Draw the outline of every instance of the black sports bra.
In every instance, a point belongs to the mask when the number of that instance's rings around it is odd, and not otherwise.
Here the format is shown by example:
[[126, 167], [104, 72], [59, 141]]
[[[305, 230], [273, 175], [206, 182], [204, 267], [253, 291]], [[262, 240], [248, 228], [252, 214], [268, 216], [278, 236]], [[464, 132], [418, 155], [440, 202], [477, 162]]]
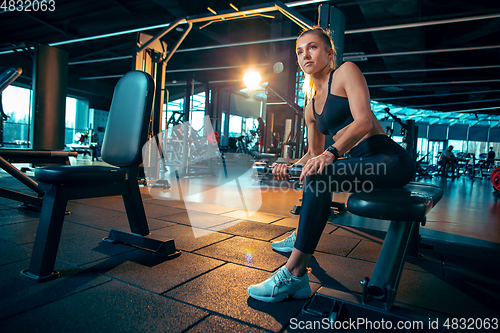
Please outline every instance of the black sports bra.
[[320, 133], [333, 137], [339, 130], [350, 124], [354, 120], [351, 113], [347, 97], [338, 96], [330, 93], [332, 80], [334, 71], [332, 71], [330, 75], [328, 87], [328, 95], [321, 114], [316, 114], [314, 103], [314, 97], [312, 100], [312, 104], [314, 115], [316, 119], [316, 125]]

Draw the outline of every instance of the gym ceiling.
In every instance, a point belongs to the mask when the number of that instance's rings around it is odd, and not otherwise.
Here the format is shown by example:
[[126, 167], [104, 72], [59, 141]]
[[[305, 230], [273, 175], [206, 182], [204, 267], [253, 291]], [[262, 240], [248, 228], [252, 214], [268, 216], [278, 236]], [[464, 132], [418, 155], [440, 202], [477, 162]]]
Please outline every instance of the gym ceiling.
[[[500, 0], [360, 0], [292, 1], [283, 4], [311, 22], [318, 23], [318, 5], [334, 5], [345, 14], [344, 60], [355, 61], [365, 75], [373, 101], [393, 105], [392, 113], [403, 118], [412, 117], [418, 122], [434, 116], [440, 122], [477, 124], [483, 122], [490, 126], [499, 126], [500, 112]], [[11, 1], [0, 0], [3, 6], [0, 10], [0, 66], [14, 62], [28, 68], [33, 51], [30, 47], [35, 43], [47, 44], [67, 51], [69, 55], [69, 93], [91, 96], [110, 92], [118, 77], [131, 69], [137, 32], [154, 35], [181, 19], [202, 18], [258, 8], [273, 7], [275, 3], [258, 0], [140, 0], [92, 0], [14, 1], [25, 4], [12, 12], [7, 9]], [[283, 15], [277, 11], [270, 11], [258, 15], [234, 19], [196, 22], [167, 64], [166, 85], [171, 97], [183, 97], [187, 81], [192, 78], [200, 82], [210, 82], [212, 86], [242, 87], [241, 78], [246, 67], [255, 66], [264, 72], [273, 70], [269, 59], [272, 21]], [[181, 23], [161, 38], [170, 52], [187, 30], [189, 24]], [[292, 32], [274, 43], [292, 43], [302, 28], [293, 24]], [[25, 69], [19, 82], [28, 82], [31, 78], [30, 68]], [[34, 11], [36, 3], [47, 2], [45, 10]]]

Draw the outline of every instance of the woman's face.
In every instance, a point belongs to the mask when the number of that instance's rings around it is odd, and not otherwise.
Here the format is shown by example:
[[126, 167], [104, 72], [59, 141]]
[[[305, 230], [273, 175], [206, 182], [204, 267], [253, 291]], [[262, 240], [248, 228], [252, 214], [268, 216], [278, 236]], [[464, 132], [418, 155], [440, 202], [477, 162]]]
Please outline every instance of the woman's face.
[[304, 73], [311, 74], [321, 71], [328, 65], [333, 54], [333, 50], [330, 48], [327, 50], [322, 38], [315, 33], [307, 33], [299, 38], [297, 42], [296, 55], [297, 53], [298, 62]]

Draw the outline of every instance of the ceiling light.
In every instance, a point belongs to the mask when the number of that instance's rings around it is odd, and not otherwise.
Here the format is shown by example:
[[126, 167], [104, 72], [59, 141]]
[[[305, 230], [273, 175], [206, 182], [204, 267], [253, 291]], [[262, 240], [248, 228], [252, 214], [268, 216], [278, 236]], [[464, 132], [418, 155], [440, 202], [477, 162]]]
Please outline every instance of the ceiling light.
[[254, 89], [258, 87], [262, 78], [258, 71], [257, 71], [253, 69], [248, 69], [245, 73], [243, 77], [243, 80], [246, 86], [250, 89]]

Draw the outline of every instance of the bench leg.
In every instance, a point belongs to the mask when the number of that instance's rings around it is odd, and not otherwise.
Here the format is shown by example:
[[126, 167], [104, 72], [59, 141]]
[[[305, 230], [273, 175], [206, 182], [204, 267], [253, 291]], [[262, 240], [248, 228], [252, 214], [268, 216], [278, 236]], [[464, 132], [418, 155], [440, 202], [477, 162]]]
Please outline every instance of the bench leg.
[[42, 208], [36, 235], [31, 259], [29, 269], [21, 272], [22, 276], [39, 281], [45, 281], [59, 277], [59, 273], [54, 271], [54, 267], [62, 230], [65, 214], [68, 198], [68, 196], [64, 189], [54, 187], [45, 193], [43, 200]]
[[363, 305], [371, 299], [375, 299], [385, 303], [386, 310], [389, 310], [393, 304], [404, 264], [405, 257], [411, 237], [412, 230], [417, 222], [404, 222], [392, 221], [391, 223], [378, 258], [370, 279], [367, 278], [364, 282], [363, 299]]
[[130, 226], [131, 232], [142, 236], [146, 236], [150, 234], [147, 219], [145, 213], [144, 207], [138, 184], [137, 178], [133, 177], [130, 180], [130, 176], [128, 181], [127, 179], [127, 186], [129, 190], [127, 194], [123, 194], [122, 196], [126, 210], [128, 220]]

